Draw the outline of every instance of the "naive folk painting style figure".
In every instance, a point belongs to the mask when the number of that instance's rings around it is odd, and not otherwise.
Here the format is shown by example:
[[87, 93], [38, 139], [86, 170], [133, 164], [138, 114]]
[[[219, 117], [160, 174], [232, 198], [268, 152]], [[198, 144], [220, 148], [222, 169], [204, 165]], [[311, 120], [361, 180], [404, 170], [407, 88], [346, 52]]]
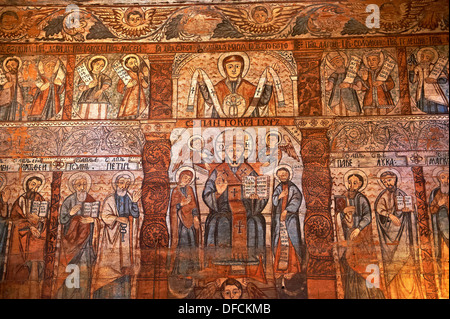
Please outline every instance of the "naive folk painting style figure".
[[302, 244], [300, 228], [299, 210], [302, 202], [303, 197], [298, 187], [291, 181], [293, 172], [289, 166], [284, 165], [279, 167], [276, 171], [276, 177], [279, 182], [275, 188], [272, 197], [272, 214], [271, 239], [272, 250], [274, 257], [274, 272], [276, 280], [281, 278], [281, 287], [284, 287], [284, 279], [288, 280], [302, 271]]
[[196, 296], [196, 299], [220, 299], [218, 298], [235, 300], [240, 299], [269, 299], [265, 293], [246, 277], [240, 278], [228, 277], [226, 278], [218, 278], [212, 282], [208, 283]]
[[415, 102], [417, 107], [422, 111], [429, 114], [440, 114], [449, 112], [449, 105], [448, 98], [442, 89], [441, 85], [448, 83], [448, 68], [446, 71], [445, 67], [448, 63], [448, 59], [440, 58], [438, 52], [432, 46], [419, 49], [415, 58], [414, 53], [410, 58], [411, 63], [408, 65], [409, 73], [409, 81], [416, 86]]
[[38, 67], [40, 80], [36, 81], [36, 86], [30, 92], [33, 96], [33, 101], [29, 110], [27, 119], [30, 121], [37, 121], [54, 119], [62, 109], [61, 95], [64, 91], [65, 87], [65, 67], [63, 63], [59, 58], [47, 57], [39, 62]]
[[[58, 276], [56, 285], [58, 299], [89, 299], [93, 266], [96, 258], [96, 254], [99, 225], [98, 214], [93, 214], [93, 206], [96, 202], [89, 192], [91, 184], [91, 178], [86, 172], [80, 172], [72, 175], [68, 181], [68, 186], [72, 193], [62, 203], [60, 214], [61, 233], [58, 270]], [[69, 265], [78, 265], [80, 279], [79, 284], [79, 288], [73, 287], [68, 288], [64, 281], [68, 274], [65, 268]]]
[[449, 298], [449, 284], [448, 286], [449, 278], [449, 172], [447, 168], [446, 170], [440, 170], [436, 175], [437, 179], [439, 183], [439, 187], [436, 188], [431, 192], [429, 201], [432, 224], [436, 260], [438, 267], [438, 275], [442, 298]]
[[45, 177], [41, 174], [33, 174], [26, 177], [23, 182], [25, 193], [19, 196], [12, 206], [10, 219], [12, 224], [9, 247], [7, 258], [6, 272], [3, 289], [4, 296], [11, 298], [19, 298], [24, 299], [33, 298], [40, 298], [43, 275], [45, 242], [47, 233], [46, 224], [48, 209], [48, 205], [43, 196], [39, 193], [45, 184]]
[[78, 108], [79, 106], [78, 116], [82, 119], [107, 119], [108, 108], [112, 106], [106, 93], [106, 91], [112, 86], [112, 81], [110, 77], [104, 73], [104, 71], [108, 64], [108, 60], [102, 56], [94, 56], [87, 62], [87, 68], [92, 80], [87, 84], [81, 77], [78, 83], [78, 88], [82, 93], [78, 101]]
[[389, 73], [393, 69], [389, 67], [385, 67], [385, 65], [393, 67], [394, 62], [390, 57], [385, 55], [382, 51], [374, 50], [363, 55], [363, 62], [365, 67], [360, 71], [363, 82], [362, 90], [364, 91], [363, 105], [364, 115], [385, 115], [389, 113], [394, 109], [395, 105], [391, 92], [391, 90], [395, 87], [395, 83], [391, 75]]
[[344, 176], [344, 182], [347, 188], [345, 196], [335, 196], [336, 212], [341, 221], [341, 225], [345, 240], [342, 244], [344, 251], [340, 260], [344, 289], [344, 299], [384, 299], [384, 295], [381, 289], [374, 287], [368, 287], [366, 280], [369, 274], [366, 269], [368, 265], [374, 264], [378, 265], [374, 243], [372, 237], [372, 216], [370, 203], [366, 196], [360, 192], [367, 186], [367, 177], [362, 171], [356, 170], [348, 171]]
[[138, 56], [134, 54], [130, 54], [122, 57], [122, 66], [125, 70], [129, 78], [128, 80], [121, 78], [117, 85], [117, 91], [124, 95], [117, 115], [117, 119], [137, 119], [142, 113], [146, 111], [148, 104], [145, 91], [149, 85], [149, 71], [144, 61], [143, 63]]
[[398, 188], [399, 174], [393, 170], [387, 170], [378, 175], [381, 183], [385, 188], [378, 196], [375, 202], [375, 211], [385, 275], [386, 287], [391, 299], [419, 299], [423, 298], [415, 254], [415, 238], [416, 226], [412, 204], [410, 206], [405, 202], [412, 202], [411, 198], [405, 192]]
[[1, 174], [0, 177], [0, 282], [3, 278], [3, 275], [5, 263], [5, 258], [6, 246], [8, 234], [8, 228], [9, 208], [8, 201], [10, 194], [6, 191], [5, 187], [6, 187], [7, 180], [5, 175]]
[[279, 81], [276, 71], [271, 67], [265, 69], [257, 86], [244, 79], [250, 67], [250, 63], [248, 55], [244, 53], [228, 53], [220, 56], [218, 63], [218, 67], [219, 71], [224, 78], [213, 86], [212, 82], [203, 70], [189, 70], [192, 75], [192, 79], [188, 109], [193, 106], [197, 83], [199, 88], [200, 93], [197, 102], [197, 117], [210, 117], [214, 118], [235, 117], [257, 117], [276, 116], [276, 104], [273, 92], [275, 86], [275, 90], [281, 90], [281, 85], [274, 86], [272, 82]]
[[196, 195], [194, 189], [191, 185], [195, 178], [195, 174], [192, 168], [182, 167], [177, 173], [177, 185], [173, 191], [171, 196], [170, 209], [171, 247], [171, 259], [170, 274], [177, 276], [190, 277], [195, 273], [200, 270], [200, 259], [199, 250], [202, 240], [201, 235], [200, 212]]
[[[265, 146], [267, 147], [262, 147], [258, 154], [258, 161], [262, 163], [261, 171], [264, 173], [273, 172], [276, 166], [280, 164], [281, 160], [283, 159], [283, 155], [286, 155], [300, 162], [300, 158], [295, 149], [289, 136], [285, 134], [284, 135], [277, 130], [271, 130], [265, 134]], [[259, 145], [259, 140], [257, 137], [257, 142]], [[259, 149], [259, 146], [256, 148]]]
[[245, 195], [244, 188], [244, 179], [250, 176], [257, 177], [257, 173], [252, 166], [244, 161], [245, 145], [244, 141], [234, 137], [232, 142], [226, 143], [224, 149], [225, 162], [217, 166], [208, 177], [202, 196], [205, 203], [209, 208], [210, 212], [206, 220], [205, 229], [205, 245], [207, 250], [208, 258], [217, 265], [231, 266], [233, 264], [247, 267], [245, 270], [247, 275], [255, 275], [258, 271], [257, 267], [265, 256], [265, 241], [266, 225], [265, 220], [261, 213], [268, 202], [268, 198], [261, 198], [255, 193]]
[[20, 57], [8, 57], [3, 62], [4, 79], [0, 78], [0, 121], [9, 121], [22, 120], [22, 116], [24, 111], [24, 107], [25, 103], [22, 84], [23, 80], [20, 71], [22, 64]]
[[113, 178], [112, 183], [114, 193], [110, 194], [104, 201], [100, 217], [104, 224], [100, 235], [97, 259], [94, 269], [92, 287], [93, 297], [97, 299], [116, 299], [120, 298], [127, 299], [131, 298], [131, 285], [133, 280], [137, 273], [136, 251], [138, 248], [138, 225], [139, 211], [138, 202], [141, 197], [141, 190], [137, 190], [130, 195], [128, 190], [134, 182], [134, 175], [126, 171], [117, 173]]
[[[362, 115], [363, 112], [360, 103], [357, 92], [362, 90], [363, 85], [362, 80], [359, 75], [350, 76], [348, 65], [348, 58], [346, 54], [342, 52], [332, 52], [326, 55], [325, 61], [328, 68], [333, 71], [328, 78], [326, 83], [325, 90], [330, 93], [327, 103], [328, 108], [332, 110], [334, 114], [341, 116], [353, 116]], [[356, 66], [356, 71], [359, 66]]]

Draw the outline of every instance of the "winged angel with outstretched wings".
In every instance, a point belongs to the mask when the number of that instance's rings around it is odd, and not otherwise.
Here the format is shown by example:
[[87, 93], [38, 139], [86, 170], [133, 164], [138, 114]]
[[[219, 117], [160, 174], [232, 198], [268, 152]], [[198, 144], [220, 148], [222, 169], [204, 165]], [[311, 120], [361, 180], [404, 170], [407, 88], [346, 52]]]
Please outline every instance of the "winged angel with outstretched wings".
[[[422, 0], [418, 1], [414, 0], [405, 0], [397, 2], [386, 2], [379, 6], [380, 14], [380, 30], [387, 32], [401, 32], [416, 26], [422, 29], [427, 29], [434, 30], [442, 23], [449, 8], [448, 1], [426, 0]], [[361, 1], [357, 2], [347, 2], [342, 4], [349, 12], [349, 16], [358, 17], [367, 17], [366, 9], [367, 5], [370, 1]]]
[[144, 10], [140, 8], [119, 9], [99, 8], [89, 8], [90, 11], [96, 16], [113, 32], [119, 37], [122, 38], [132, 39], [147, 37], [153, 35], [176, 9], [174, 8], [149, 8]]
[[263, 35], [268, 36], [276, 34], [280, 32], [287, 27], [294, 16], [297, 15], [304, 6], [282, 6], [276, 7], [271, 10], [264, 6], [259, 5], [253, 8], [250, 12], [243, 8], [234, 6], [229, 6], [225, 7], [221, 6], [217, 6], [217, 9], [221, 10], [238, 30], [241, 33], [248, 36], [259, 36]]
[[39, 35], [40, 31], [37, 25], [56, 10], [52, 9], [46, 9], [42, 8], [38, 9], [24, 9], [10, 8], [6, 7], [0, 11], [0, 39], [9, 39], [9, 40], [21, 38], [25, 36], [35, 37]]

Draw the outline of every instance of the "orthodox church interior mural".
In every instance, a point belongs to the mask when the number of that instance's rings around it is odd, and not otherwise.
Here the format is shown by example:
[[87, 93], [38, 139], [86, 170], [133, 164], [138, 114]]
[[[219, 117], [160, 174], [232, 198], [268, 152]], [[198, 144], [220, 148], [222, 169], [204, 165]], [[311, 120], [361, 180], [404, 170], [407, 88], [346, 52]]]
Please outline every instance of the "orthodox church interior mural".
[[449, 130], [448, 0], [280, 1], [127, 1], [44, 1], [18, 0], [0, 4], [0, 295], [2, 299], [320, 299], [437, 299], [449, 297]]

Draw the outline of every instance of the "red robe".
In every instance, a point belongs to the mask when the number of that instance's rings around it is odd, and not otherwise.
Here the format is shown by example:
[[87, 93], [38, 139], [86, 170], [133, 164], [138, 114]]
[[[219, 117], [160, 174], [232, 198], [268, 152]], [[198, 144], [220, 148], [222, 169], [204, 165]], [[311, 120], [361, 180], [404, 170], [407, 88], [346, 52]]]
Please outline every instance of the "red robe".
[[144, 79], [143, 72], [138, 74], [131, 71], [127, 71], [130, 77], [138, 83], [134, 86], [128, 89], [122, 80], [119, 80], [117, 87], [118, 92], [124, 95], [117, 117], [119, 119], [123, 119], [128, 117], [132, 117], [136, 118], [140, 115], [138, 114], [143, 112], [147, 106], [147, 102], [144, 89], [148, 87], [148, 83]]
[[[39, 222], [33, 222], [27, 218], [31, 215], [31, 201], [24, 200], [26, 194], [22, 194], [14, 203], [11, 210], [11, 218], [12, 226], [10, 238], [9, 249], [7, 256], [7, 264], [6, 269], [4, 297], [9, 298], [14, 296], [10, 294], [18, 294], [19, 298], [34, 298], [39, 297], [28, 291], [28, 287], [21, 287], [30, 284], [31, 275], [29, 267], [31, 261], [44, 261], [45, 244], [47, 229], [44, 221], [44, 227], [39, 238], [34, 237], [28, 227], [33, 226], [37, 228]], [[44, 198], [39, 193], [35, 193], [32, 200], [37, 201], [44, 201]]]
[[[44, 84], [50, 83], [49, 87], [42, 91], [36, 87], [29, 93], [35, 95], [27, 117], [37, 117], [43, 120], [47, 119], [43, 113], [45, 108], [48, 103], [50, 103], [50, 107], [54, 107], [54, 115], [58, 114], [61, 110], [60, 95], [64, 89], [64, 86], [51, 83], [47, 78], [43, 77]], [[50, 96], [51, 88], [53, 88], [53, 97]], [[50, 102], [49, 99], [54, 99]]]

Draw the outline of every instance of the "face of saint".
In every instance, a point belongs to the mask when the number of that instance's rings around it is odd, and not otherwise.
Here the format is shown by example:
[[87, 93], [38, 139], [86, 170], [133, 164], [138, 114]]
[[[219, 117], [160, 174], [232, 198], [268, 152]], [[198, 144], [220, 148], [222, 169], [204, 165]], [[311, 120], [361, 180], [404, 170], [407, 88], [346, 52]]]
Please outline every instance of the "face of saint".
[[118, 194], [122, 194], [122, 196], [126, 193], [131, 184], [131, 180], [129, 178], [121, 177], [116, 181], [116, 185]]
[[356, 192], [361, 188], [362, 184], [362, 182], [355, 176], [350, 176], [352, 177], [348, 178], [348, 190], [351, 192]]
[[192, 140], [192, 148], [197, 151], [201, 151], [202, 149], [202, 140], [199, 138]]
[[18, 23], [18, 17], [14, 14], [10, 11], [7, 11], [12, 13], [13, 14], [3, 14], [0, 23], [1, 27], [5, 30], [12, 30]]
[[85, 192], [87, 189], [87, 182], [85, 178], [78, 178], [73, 184], [73, 186], [76, 192]]
[[449, 173], [447, 172], [442, 172], [444, 173], [440, 173], [438, 177], [440, 184], [441, 192], [445, 194], [448, 194], [449, 192]]
[[344, 64], [345, 62], [343, 58], [342, 57], [338, 57], [332, 60], [332, 65], [337, 69], [335, 70], [340, 70], [345, 69], [345, 65]]
[[432, 53], [428, 51], [423, 51], [421, 54], [421, 63], [430, 64], [433, 60], [434, 56], [433, 53]]
[[42, 183], [41, 181], [34, 179], [27, 181], [28, 190], [31, 192], [37, 192]]
[[279, 141], [277, 135], [269, 135], [267, 138], [268, 145], [271, 147], [273, 147], [277, 145]]
[[282, 183], [285, 183], [289, 181], [290, 176], [289, 172], [288, 172], [284, 170], [280, 170], [277, 172], [277, 176]]
[[52, 61], [51, 61], [44, 64], [44, 73], [47, 78], [51, 78], [51, 77], [53, 74], [55, 66], [56, 66], [56, 62]]
[[18, 70], [19, 63], [15, 60], [10, 60], [6, 63], [6, 67], [11, 74], [17, 74]]
[[254, 11], [253, 18], [258, 24], [262, 24], [267, 22], [268, 18], [268, 14], [263, 10], [259, 9]]
[[136, 26], [138, 26], [143, 23], [142, 22], [143, 18], [142, 18], [141, 14], [137, 13], [130, 13], [128, 16], [127, 21], [129, 25], [134, 27]]
[[222, 290], [222, 295], [224, 299], [238, 299], [241, 297], [242, 293], [242, 291], [235, 285], [226, 285], [224, 288], [223, 292]]
[[96, 74], [100, 73], [103, 68], [105, 64], [106, 63], [102, 60], [98, 60], [92, 63], [92, 72]]
[[179, 182], [179, 186], [181, 187], [185, 187], [186, 186], [190, 183], [192, 179], [190, 175], [188, 174], [181, 174]]
[[239, 144], [229, 145], [225, 148], [226, 157], [228, 158], [228, 162], [233, 165], [234, 165], [238, 164], [242, 162], [242, 159], [245, 149], [243, 145], [238, 143]]
[[384, 186], [391, 192], [395, 190], [396, 186], [396, 178], [397, 177], [388, 175], [388, 176], [382, 178], [381, 180]]
[[126, 65], [127, 67], [135, 72], [137, 72], [139, 68], [138, 62], [137, 62], [136, 58], [132, 57], [127, 60]]
[[237, 61], [233, 62], [229, 62], [225, 64], [225, 67], [226, 73], [231, 80], [235, 80], [236, 79], [241, 75], [242, 71], [242, 63]]
[[372, 55], [367, 57], [367, 61], [369, 68], [374, 70], [378, 68], [380, 61], [380, 57], [377, 55]]

